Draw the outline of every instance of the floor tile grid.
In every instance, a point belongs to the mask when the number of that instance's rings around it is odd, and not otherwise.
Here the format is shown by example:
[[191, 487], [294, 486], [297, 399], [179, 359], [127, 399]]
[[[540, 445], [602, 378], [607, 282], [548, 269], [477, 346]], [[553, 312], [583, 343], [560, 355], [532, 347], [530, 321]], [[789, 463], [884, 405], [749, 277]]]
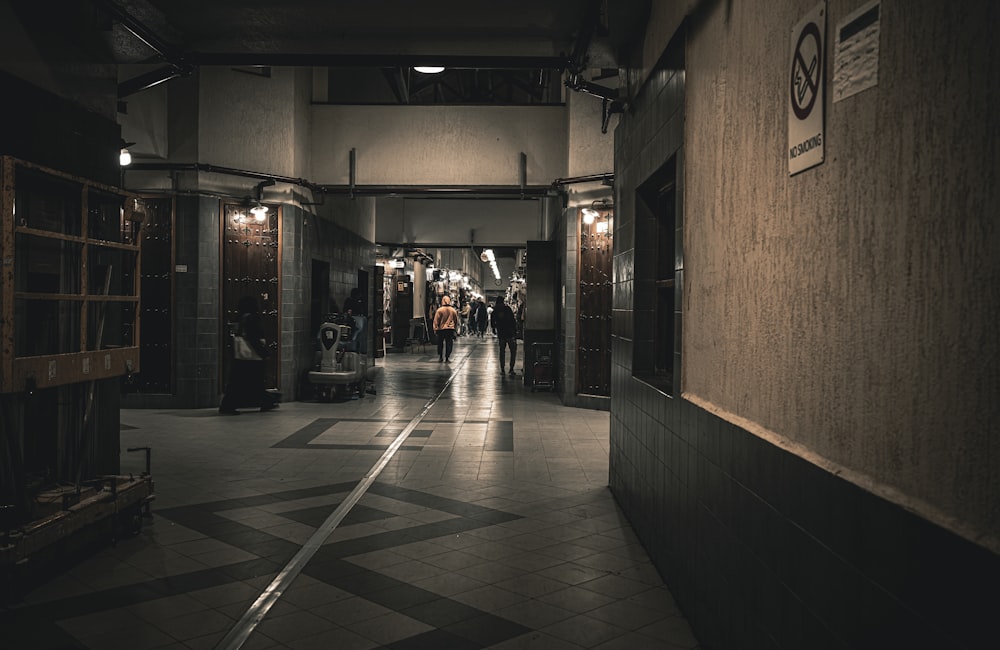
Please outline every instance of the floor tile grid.
[[[446, 535], [422, 550], [417, 559], [390, 551], [380, 562], [385, 567], [396, 567], [395, 572], [402, 582], [441, 596], [451, 596], [458, 602], [472, 601], [496, 610], [498, 619], [510, 621], [519, 617], [531, 617], [526, 612], [548, 611], [548, 621], [540, 614], [526, 627], [537, 630], [532, 634], [515, 637], [529, 643], [536, 638], [551, 644], [560, 639], [572, 644], [572, 625], [564, 629], [557, 624], [574, 611], [542, 600], [546, 598], [555, 603], [575, 603], [576, 617], [601, 610], [600, 606], [589, 610], [574, 599], [590, 605], [594, 597], [567, 591], [600, 579], [588, 571], [609, 571], [607, 542], [594, 543], [614, 526], [611, 520], [603, 521], [601, 533], [595, 532], [591, 524], [576, 530], [566, 524], [586, 520], [576, 508], [597, 499], [580, 498], [580, 489], [593, 488], [590, 477], [575, 476], [565, 487], [553, 485], [551, 477], [534, 485], [512, 482], [501, 476], [485, 482], [478, 475], [438, 476], [412, 476], [407, 472], [383, 479], [402, 486], [412, 486], [440, 496], [460, 497], [501, 511], [522, 512], [525, 517], [470, 531], [465, 535]], [[316, 409], [307, 404], [294, 404], [279, 413], [289, 418], [278, 431], [272, 426], [256, 427], [269, 413], [240, 431], [245, 435], [240, 444], [232, 445], [233, 436], [226, 423], [214, 418], [199, 418], [197, 434], [177, 426], [178, 416], [170, 412], [157, 414], [158, 418], [147, 418], [146, 436], [155, 435], [156, 423], [161, 426], [160, 434], [165, 438], [155, 448], [168, 450], [162, 462], [169, 470], [157, 474], [154, 459], [154, 474], [160, 496], [156, 507], [176, 507], [204, 502], [204, 494], [211, 494], [214, 499], [238, 499], [269, 494], [292, 486], [307, 489], [319, 486], [355, 466], [362, 466], [366, 455], [344, 450], [324, 450], [321, 459], [308, 450], [293, 450], [293, 454], [304, 451], [300, 458], [285, 456], [266, 443], [275, 443], [291, 430], [308, 423], [313, 416], [329, 415], [329, 409]], [[210, 629], [226, 620], [234, 621], [270, 577], [260, 566], [248, 566], [247, 573], [230, 583], [184, 593], [140, 603], [128, 612], [139, 619], [122, 616], [129, 625], [140, 625], [147, 618], [167, 617], [160, 623], [182, 639], [185, 647], [203, 647], [225, 631]], [[121, 559], [117, 572], [125, 584], [130, 584], [125, 565], [140, 571], [132, 577], [140, 583], [148, 577], [191, 574], [198, 566], [212, 572], [213, 566], [231, 569], [245, 551], [225, 545], [197, 544], [203, 537], [177, 526], [160, 526], [161, 520], [155, 523], [155, 543], [149, 547], [157, 550], [148, 557], [135, 552], [128, 560]], [[308, 647], [307, 640], [331, 639], [335, 636], [349, 647], [370, 647], [369, 642], [384, 644], [390, 640], [381, 630], [388, 625], [366, 627], [360, 623], [373, 617], [360, 615], [354, 620], [339, 621], [355, 627], [354, 632], [368, 632], [351, 635], [339, 624], [328, 626], [302, 614], [307, 613], [320, 619], [328, 620], [308, 608], [303, 609], [292, 596], [271, 612], [274, 619], [286, 619], [260, 629], [260, 635], [246, 647]], [[225, 518], [252, 523], [270, 536], [297, 543], [296, 525], [282, 521], [286, 508], [265, 503], [227, 512]], [[451, 440], [440, 439], [440, 449], [458, 445], [464, 425], [478, 434], [482, 428], [475, 425], [499, 419], [508, 412], [515, 414], [505, 419], [516, 420], [519, 413], [536, 414], [539, 409], [492, 408], [487, 412], [482, 402], [468, 419], [475, 421], [464, 424], [453, 422], [448, 425]], [[319, 581], [301, 575], [301, 588], [325, 603], [307, 600], [310, 606], [321, 611], [331, 603], [359, 597]], [[358, 401], [335, 405], [351, 412], [343, 415], [359, 419], [376, 414], [387, 422], [397, 419], [402, 407], [392, 407], [393, 417], [385, 417], [389, 406]], [[194, 602], [201, 603], [199, 595], [211, 601], [214, 613], [204, 625], [185, 625], [183, 634], [175, 631]], [[387, 530], [406, 530], [415, 519], [397, 520], [400, 526], [388, 525], [392, 518], [380, 520], [361, 540]], [[108, 588], [88, 584], [79, 577], [94, 579], [85, 572], [66, 576], [64, 586], [80, 590]], [[538, 437], [568, 432], [559, 425], [560, 418], [551, 417], [539, 429]], [[617, 570], [636, 572], [619, 585], [620, 590], [637, 576], [649, 577], [645, 563]], [[516, 421], [514, 429], [515, 450], [525, 441], [518, 433], [534, 423]], [[297, 506], [324, 506], [330, 499], [314, 497], [303, 499]], [[388, 609], [380, 614], [386, 624], [401, 613]], [[559, 494], [547, 508], [541, 506], [545, 494]], [[481, 391], [486, 395], [497, 386], [480, 380]], [[370, 443], [374, 435], [371, 428], [359, 427], [367, 437], [361, 443]], [[148, 648], [164, 639], [151, 630]], [[567, 427], [577, 432], [585, 430], [584, 419]], [[418, 462], [424, 451], [408, 452], [412, 464]], [[103, 574], [98, 557], [91, 568], [94, 575]], [[418, 398], [409, 398], [409, 408], [418, 408], [423, 402]], [[590, 541], [590, 546], [573, 545], [566, 539]], [[141, 420], [146, 413], [128, 412], [130, 419]], [[208, 461], [204, 456], [221, 450], [224, 454]], [[222, 472], [223, 479], [209, 471], [210, 466]], [[462, 639], [463, 628], [459, 626], [452, 632]], [[479, 457], [480, 464], [490, 457], [484, 450]], [[401, 623], [389, 626], [401, 631], [407, 627]], [[164, 485], [170, 491], [170, 498], [163, 499]], [[413, 634], [422, 629], [417, 625], [408, 628]], [[541, 622], [554, 628], [538, 630]], [[660, 625], [652, 631], [663, 637]], [[212, 436], [224, 439], [213, 445]], [[113, 618], [118, 609], [110, 609], [108, 614]], [[379, 506], [393, 500], [383, 497]], [[608, 584], [594, 583], [606, 591]], [[145, 427], [128, 422], [140, 431]], [[517, 452], [496, 452], [507, 453], [517, 459]], [[511, 618], [501, 617], [500, 612], [507, 612]], [[309, 636], [299, 637], [303, 631], [311, 632]], [[559, 453], [565, 453], [565, 446], [559, 446]], [[501, 647], [514, 641], [501, 641]], [[297, 593], [296, 584], [289, 593]], [[433, 431], [426, 440], [433, 441]], [[537, 647], [560, 647], [555, 644]], [[429, 513], [427, 508], [415, 512]], [[628, 549], [627, 545], [611, 549]], [[404, 638], [391, 641], [404, 643]]]

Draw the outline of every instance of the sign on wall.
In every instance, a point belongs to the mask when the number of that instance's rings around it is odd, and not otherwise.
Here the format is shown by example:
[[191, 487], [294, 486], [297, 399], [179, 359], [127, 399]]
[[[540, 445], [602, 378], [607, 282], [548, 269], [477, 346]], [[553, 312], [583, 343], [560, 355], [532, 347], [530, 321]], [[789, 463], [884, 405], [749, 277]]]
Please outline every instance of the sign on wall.
[[847, 16], [837, 24], [835, 39], [835, 57], [833, 73], [833, 99], [834, 103], [877, 85], [878, 79], [879, 38], [880, 28], [880, 2], [876, 0], [864, 5]]
[[788, 152], [789, 174], [792, 175], [822, 163], [824, 159], [825, 50], [824, 46], [825, 32], [825, 2], [820, 2], [791, 31], [791, 52], [789, 70]]

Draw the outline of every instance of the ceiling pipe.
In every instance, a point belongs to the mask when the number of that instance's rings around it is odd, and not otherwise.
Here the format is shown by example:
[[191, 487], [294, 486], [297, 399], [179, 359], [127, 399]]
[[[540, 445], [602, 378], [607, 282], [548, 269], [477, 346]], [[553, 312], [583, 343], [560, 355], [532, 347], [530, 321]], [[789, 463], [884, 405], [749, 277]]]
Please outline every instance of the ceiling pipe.
[[304, 179], [202, 163], [145, 162], [132, 164], [127, 168], [128, 172], [172, 171], [189, 171], [222, 174], [295, 185], [306, 188], [321, 195], [374, 196], [457, 198], [500, 198], [507, 199], [538, 198], [558, 196], [559, 192], [556, 182], [549, 186], [498, 186], [494, 185], [438, 186], [428, 185], [418, 186], [396, 185], [328, 185], [318, 184]]
[[136, 163], [129, 166], [129, 171], [191, 171], [222, 174], [256, 179], [264, 181], [269, 185], [278, 182], [296, 185], [321, 193], [325, 191], [323, 186], [301, 178], [296, 178], [204, 163], [168, 163], [149, 162], [145, 163]]
[[595, 174], [555, 179], [552, 184], [555, 187], [572, 184], [591, 182], [599, 181], [606, 185], [613, 185], [615, 180], [615, 176], [614, 172]]
[[459, 186], [417, 186], [395, 185], [364, 185], [356, 186], [324, 185], [324, 191], [332, 195], [365, 196], [382, 196], [424, 198], [503, 199], [544, 198], [558, 194], [551, 186], [501, 186], [481, 185]]

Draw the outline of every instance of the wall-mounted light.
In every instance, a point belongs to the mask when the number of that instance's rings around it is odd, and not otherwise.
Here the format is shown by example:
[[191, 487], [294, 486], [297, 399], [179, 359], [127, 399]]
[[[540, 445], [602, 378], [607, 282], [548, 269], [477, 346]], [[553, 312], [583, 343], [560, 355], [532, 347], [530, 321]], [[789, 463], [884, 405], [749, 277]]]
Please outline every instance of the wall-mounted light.
[[269, 209], [262, 203], [263, 197], [263, 187], [275, 185], [276, 181], [273, 179], [268, 179], [257, 184], [255, 190], [255, 199], [251, 201], [249, 197], [246, 200], [250, 206], [249, 211], [257, 222], [262, 222], [266, 220]]
[[599, 217], [599, 213], [596, 209], [592, 208], [582, 208], [582, 215], [583, 223], [587, 225], [593, 224], [597, 217]]
[[128, 148], [136, 144], [135, 142], [126, 142], [122, 137], [120, 146], [119, 163], [121, 167], [127, 166], [131, 163], [132, 157]]
[[431, 66], [414, 66], [413, 69], [417, 72], [424, 74], [437, 74], [443, 72], [445, 68], [442, 66]]
[[127, 166], [131, 163], [132, 157], [128, 148], [136, 144], [135, 142], [126, 142], [122, 137], [120, 147], [119, 163], [121, 167]]
[[267, 218], [268, 208], [260, 203], [259, 202], [249, 209], [250, 213], [254, 216], [255, 221], [262, 222]]

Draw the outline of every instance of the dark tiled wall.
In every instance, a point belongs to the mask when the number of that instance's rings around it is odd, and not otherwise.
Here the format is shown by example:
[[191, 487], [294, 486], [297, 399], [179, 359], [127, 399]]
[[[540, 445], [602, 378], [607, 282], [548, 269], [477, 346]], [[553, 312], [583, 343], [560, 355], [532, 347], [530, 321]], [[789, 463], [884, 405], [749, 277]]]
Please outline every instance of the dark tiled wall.
[[175, 293], [175, 405], [195, 408], [216, 406], [221, 389], [219, 357], [220, 317], [219, 307], [220, 279], [220, 214], [219, 199], [212, 197], [177, 197], [175, 229], [176, 263], [187, 266], [187, 273], [174, 273]]
[[[214, 197], [178, 196], [176, 212], [176, 264], [187, 266], [187, 272], [174, 274], [175, 290], [175, 391], [174, 395], [130, 394], [121, 401], [124, 408], [200, 408], [217, 406], [224, 385], [220, 377], [220, 317], [219, 307], [220, 285], [220, 213], [219, 200]], [[374, 244], [330, 221], [304, 214], [298, 206], [284, 205], [282, 209], [282, 247], [281, 288], [282, 292], [281, 337], [281, 389], [285, 400], [296, 399], [300, 374], [312, 364], [315, 332], [310, 331], [311, 267], [313, 258], [330, 262], [330, 292], [341, 305], [357, 281], [357, 271], [362, 268], [374, 269]]]
[[[330, 263], [330, 293], [341, 306], [357, 283], [358, 269], [368, 269], [371, 284], [375, 261], [375, 245], [364, 238], [329, 221], [304, 212], [296, 206], [283, 206], [283, 218], [281, 283], [282, 297], [281, 347], [282, 361], [281, 386], [284, 400], [297, 399], [301, 373], [312, 366], [316, 332], [310, 330], [311, 271], [313, 258]], [[371, 313], [372, 294], [369, 286], [366, 297]]]
[[216, 197], [177, 196], [176, 201], [175, 234], [175, 257], [177, 265], [187, 266], [186, 272], [174, 273], [174, 299], [172, 304], [174, 323], [174, 394], [128, 393], [122, 400], [123, 408], [203, 408], [217, 405], [220, 391], [219, 338], [219, 265], [219, 201]]
[[219, 228], [220, 210], [218, 198], [201, 196], [177, 196], [176, 201], [175, 230], [175, 259], [177, 265], [186, 266], [186, 272], [174, 273], [174, 394], [127, 394], [121, 405], [126, 408], [200, 408], [216, 406], [221, 389], [219, 355], [219, 272]]
[[569, 208], [564, 210], [557, 227], [555, 239], [558, 245], [563, 248], [564, 256], [561, 270], [565, 299], [562, 310], [560, 347], [562, 351], [560, 358], [560, 376], [557, 388], [564, 405], [577, 406], [575, 397], [576, 355], [577, 342], [576, 335], [578, 284], [577, 254], [578, 240], [574, 216], [577, 209]]
[[[1000, 648], [1000, 633], [993, 621], [1000, 608], [1000, 557], [842, 479], [678, 397], [669, 397], [632, 376], [633, 346], [649, 343], [635, 338], [633, 314], [645, 307], [634, 301], [633, 286], [649, 277], [636, 264], [634, 190], [683, 146], [683, 73], [655, 72], [616, 131], [616, 228], [610, 486], [705, 648], [845, 649], [850, 648]], [[687, 214], [684, 219], [690, 228], [699, 216]], [[689, 116], [689, 128], [697, 128], [697, 116]]]

